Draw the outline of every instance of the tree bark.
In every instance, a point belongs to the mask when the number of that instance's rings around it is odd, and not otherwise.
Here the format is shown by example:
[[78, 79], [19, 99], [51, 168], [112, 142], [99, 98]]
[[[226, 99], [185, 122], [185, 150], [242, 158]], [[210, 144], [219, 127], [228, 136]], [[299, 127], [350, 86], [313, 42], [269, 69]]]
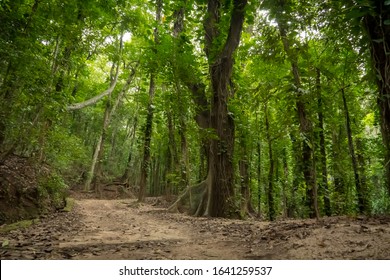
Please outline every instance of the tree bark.
[[222, 32], [220, 23], [222, 10], [220, 1], [214, 0], [209, 0], [206, 18], [204, 23], [205, 35], [205, 50], [208, 60], [211, 79], [212, 96], [211, 111], [211, 126], [214, 130], [216, 137], [212, 139], [210, 148], [209, 161], [210, 166], [208, 176], [210, 176], [211, 183], [209, 187], [208, 215], [216, 217], [229, 217], [236, 216], [234, 202], [234, 174], [233, 161], [234, 139], [234, 120], [228, 110], [229, 97], [233, 94], [230, 86], [233, 67], [233, 54], [239, 44], [245, 13], [246, 0], [233, 0], [233, 7], [230, 19], [230, 25], [226, 41], [223, 46], [219, 51], [214, 51], [219, 48], [217, 41]]

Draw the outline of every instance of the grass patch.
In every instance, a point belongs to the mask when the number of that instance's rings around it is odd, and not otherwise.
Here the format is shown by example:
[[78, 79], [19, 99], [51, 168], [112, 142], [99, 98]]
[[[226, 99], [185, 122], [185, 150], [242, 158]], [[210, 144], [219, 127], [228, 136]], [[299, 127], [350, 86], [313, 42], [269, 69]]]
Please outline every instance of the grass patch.
[[36, 223], [39, 222], [39, 219], [35, 219], [31, 220], [24, 220], [14, 223], [2, 226], [1, 228], [0, 226], [0, 233], [7, 233], [11, 231], [23, 228], [27, 228]]

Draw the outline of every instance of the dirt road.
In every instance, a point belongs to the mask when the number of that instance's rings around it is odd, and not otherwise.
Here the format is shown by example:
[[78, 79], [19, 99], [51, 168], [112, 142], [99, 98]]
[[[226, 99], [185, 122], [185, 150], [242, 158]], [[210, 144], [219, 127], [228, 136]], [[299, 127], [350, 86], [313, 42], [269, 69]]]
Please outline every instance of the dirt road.
[[344, 217], [323, 218], [319, 221], [309, 220], [280, 221], [271, 223], [252, 220], [233, 220], [189, 217], [183, 214], [175, 214], [167, 213], [164, 208], [154, 207], [148, 204], [138, 204], [133, 200], [105, 200], [84, 199], [76, 200], [74, 209], [71, 213], [60, 212], [49, 216], [27, 229], [15, 230], [6, 234], [0, 234], [0, 242], [4, 245], [0, 250], [0, 259], [207, 259], [390, 259], [390, 217], [353, 219]]

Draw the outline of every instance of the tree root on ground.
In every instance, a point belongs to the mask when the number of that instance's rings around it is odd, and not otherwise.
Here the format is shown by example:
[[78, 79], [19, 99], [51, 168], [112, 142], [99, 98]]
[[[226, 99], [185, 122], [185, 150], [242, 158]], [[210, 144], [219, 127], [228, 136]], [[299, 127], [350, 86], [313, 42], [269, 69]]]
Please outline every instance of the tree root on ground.
[[178, 198], [168, 209], [169, 212], [177, 213], [181, 213], [185, 212], [191, 215], [200, 216], [208, 216], [208, 211], [209, 195], [208, 197], [209, 189], [209, 180], [207, 179], [193, 186], [188, 186], [184, 191]]

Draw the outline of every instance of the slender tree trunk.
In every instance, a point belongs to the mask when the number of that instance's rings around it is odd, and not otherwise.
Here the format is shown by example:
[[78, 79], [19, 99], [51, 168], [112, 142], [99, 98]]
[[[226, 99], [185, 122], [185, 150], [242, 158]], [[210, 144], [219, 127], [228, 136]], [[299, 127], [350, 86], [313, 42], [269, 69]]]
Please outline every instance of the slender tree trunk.
[[[96, 192], [101, 196], [101, 191], [98, 184], [102, 176], [101, 172], [101, 168], [102, 160], [104, 153], [104, 145], [107, 132], [111, 119], [117, 108], [120, 102], [127, 91], [135, 74], [135, 69], [133, 69], [128, 78], [124, 86], [121, 91], [116, 98], [113, 104], [111, 100], [111, 95], [109, 95], [106, 104], [101, 133], [99, 137], [98, 144], [95, 149], [94, 155], [90, 171], [87, 175], [87, 179], [84, 188], [85, 191], [89, 191], [92, 181]], [[113, 77], [114, 65], [113, 63], [111, 74], [111, 84], [116, 83]], [[118, 72], [118, 68], [115, 70]]]
[[285, 147], [283, 150], [283, 178], [282, 182], [283, 200], [283, 217], [287, 219], [288, 215], [289, 204], [287, 196], [288, 180], [289, 172], [288, 168], [287, 155], [287, 150]]
[[257, 213], [258, 217], [261, 217], [261, 199], [262, 195], [261, 178], [262, 174], [261, 173], [261, 144], [259, 140], [257, 143], [257, 157], [258, 155], [257, 162]]
[[320, 146], [320, 157], [321, 169], [322, 173], [320, 185], [320, 189], [323, 189], [324, 201], [324, 208], [326, 216], [331, 216], [330, 195], [328, 185], [328, 174], [326, 158], [325, 134], [324, 131], [324, 118], [323, 111], [324, 111], [322, 102], [321, 85], [321, 72], [317, 67], [316, 72], [316, 83], [317, 91], [318, 113], [318, 119], [319, 133], [318, 131]]
[[355, 139], [357, 154], [357, 159], [359, 167], [360, 181], [362, 190], [362, 194], [365, 212], [365, 214], [371, 214], [370, 198], [369, 189], [367, 185], [367, 181], [365, 167], [366, 166], [365, 159], [363, 153], [364, 149], [364, 145], [361, 139], [357, 138]]
[[132, 162], [133, 148], [136, 141], [136, 132], [138, 124], [138, 117], [136, 116], [133, 123], [133, 127], [130, 136], [130, 146], [128, 158], [125, 171], [121, 179], [122, 182], [126, 182], [129, 186], [130, 184], [130, 177], [132, 166]]
[[269, 220], [274, 222], [276, 214], [274, 202], [274, 191], [273, 187], [274, 177], [274, 167], [275, 163], [273, 155], [272, 142], [270, 130], [269, 117], [268, 108], [266, 103], [265, 108], [265, 121], [267, 138], [268, 146], [269, 164], [268, 183], [268, 192], [267, 190], [268, 198], [268, 208]]
[[359, 171], [358, 168], [358, 164], [357, 160], [354, 146], [350, 119], [348, 107], [345, 96], [345, 91], [343, 87], [341, 90], [342, 96], [345, 115], [346, 125], [347, 136], [349, 149], [354, 175], [356, 191], [358, 196], [358, 208], [360, 213], [364, 213], [366, 211], [365, 206], [365, 200], [361, 184]]
[[[147, 117], [144, 134], [144, 144], [143, 157], [141, 165], [140, 189], [138, 196], [138, 202], [143, 202], [145, 198], [146, 194], [147, 182], [148, 172], [150, 161], [150, 148], [152, 132], [153, 122], [154, 107], [153, 103], [155, 92], [155, 72], [153, 69], [150, 75], [149, 94], [149, 101], [148, 108]], [[162, 6], [162, 0], [156, 0], [156, 24], [161, 24]], [[159, 36], [157, 27], [154, 30], [154, 44], [157, 45], [159, 41]], [[156, 45], [153, 51], [157, 52]]]
[[149, 102], [147, 116], [144, 133], [143, 157], [141, 167], [140, 188], [138, 198], [138, 202], [143, 202], [146, 196], [147, 180], [148, 173], [150, 161], [150, 148], [152, 132], [153, 120], [154, 110], [153, 101], [155, 93], [155, 78], [153, 72], [150, 77], [149, 94]]
[[341, 154], [342, 154], [341, 142], [340, 142], [343, 137], [341, 137], [342, 129], [341, 125], [336, 125], [338, 126], [333, 127], [332, 131], [332, 169], [334, 180], [334, 188], [336, 195], [337, 193], [337, 198], [333, 207], [332, 208], [336, 210], [336, 214], [342, 214], [340, 204], [345, 202], [345, 195], [346, 191], [344, 177], [342, 171], [344, 167], [341, 162], [342, 162], [342, 158]]
[[301, 161], [301, 154], [302, 156], [301, 147], [301, 142], [297, 140], [297, 138], [291, 133], [290, 132], [290, 137], [292, 148], [292, 154], [294, 162], [293, 166], [293, 170], [292, 172], [293, 176], [292, 185], [290, 193], [290, 202], [288, 206], [288, 217], [291, 218], [299, 217], [303, 216], [297, 211], [299, 210], [297, 200], [297, 196], [298, 188], [301, 183], [302, 180], [301, 175], [303, 174], [302, 170]]
[[84, 185], [84, 191], [89, 192], [90, 190], [93, 177], [94, 177], [96, 165], [98, 158], [99, 153], [103, 138], [101, 133], [101, 135], [99, 137], [95, 147], [95, 151], [94, 152], [90, 169], [87, 175], [87, 177], [86, 181]]

